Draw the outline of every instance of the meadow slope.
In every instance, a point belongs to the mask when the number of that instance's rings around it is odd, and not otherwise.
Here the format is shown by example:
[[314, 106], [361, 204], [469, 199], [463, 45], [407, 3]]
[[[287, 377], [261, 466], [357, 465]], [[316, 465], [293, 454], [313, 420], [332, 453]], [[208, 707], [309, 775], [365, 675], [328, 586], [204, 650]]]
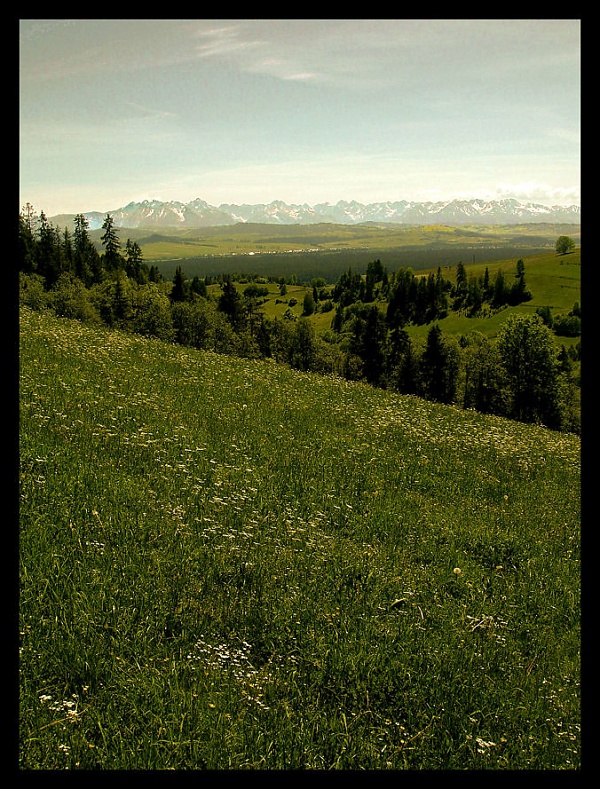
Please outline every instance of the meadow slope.
[[580, 581], [580, 438], [335, 379], [303, 373], [273, 363], [220, 356], [97, 328], [22, 309], [20, 331], [20, 766], [24, 769], [577, 769], [580, 765]]

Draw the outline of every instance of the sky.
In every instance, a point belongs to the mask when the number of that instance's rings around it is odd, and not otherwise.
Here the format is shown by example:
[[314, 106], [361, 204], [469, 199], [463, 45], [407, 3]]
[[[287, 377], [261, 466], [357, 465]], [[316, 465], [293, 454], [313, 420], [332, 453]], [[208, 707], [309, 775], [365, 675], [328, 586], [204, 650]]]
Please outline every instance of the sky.
[[20, 159], [20, 208], [29, 203], [49, 217], [62, 213], [115, 210], [131, 202], [152, 199], [187, 202], [198, 197], [215, 206], [225, 203], [335, 203], [340, 200], [363, 202], [514, 198], [549, 205], [580, 205], [580, 20], [258, 19], [106, 19], [65, 20], [21, 19], [19, 35]]

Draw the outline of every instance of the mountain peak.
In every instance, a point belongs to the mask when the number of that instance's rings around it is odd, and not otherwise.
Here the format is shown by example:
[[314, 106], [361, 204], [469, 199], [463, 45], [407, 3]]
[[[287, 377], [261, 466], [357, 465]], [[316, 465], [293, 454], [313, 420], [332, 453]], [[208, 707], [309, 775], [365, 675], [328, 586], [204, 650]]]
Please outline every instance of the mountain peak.
[[[345, 224], [357, 224], [363, 222], [382, 222], [417, 225], [436, 224], [458, 225], [465, 224], [518, 224], [536, 222], [571, 224], [580, 224], [580, 208], [574, 205], [549, 207], [534, 203], [523, 203], [513, 198], [494, 200], [472, 199], [457, 199], [435, 202], [387, 201], [365, 204], [355, 201], [340, 200], [334, 206], [327, 202], [316, 204], [288, 204], [277, 199], [267, 204], [225, 204], [215, 207], [198, 197], [187, 203], [175, 201], [165, 202], [153, 199], [129, 203], [123, 207], [109, 212], [117, 226], [125, 228], [145, 227], [150, 228], [175, 226], [192, 228], [225, 225], [248, 222], [274, 224], [313, 224], [323, 222]], [[98, 212], [86, 212], [91, 230], [101, 226], [105, 215]]]

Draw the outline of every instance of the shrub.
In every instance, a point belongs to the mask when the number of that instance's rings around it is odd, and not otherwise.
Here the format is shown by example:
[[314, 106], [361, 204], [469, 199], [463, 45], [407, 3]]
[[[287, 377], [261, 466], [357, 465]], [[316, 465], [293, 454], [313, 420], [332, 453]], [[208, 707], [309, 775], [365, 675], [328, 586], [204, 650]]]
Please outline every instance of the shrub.
[[561, 315], [556, 317], [553, 323], [553, 329], [556, 335], [568, 337], [581, 336], [581, 318], [575, 315]]
[[100, 315], [90, 301], [89, 292], [81, 280], [69, 274], [62, 274], [59, 278], [51, 293], [53, 309], [58, 316], [67, 318], [96, 323], [100, 322]]
[[37, 274], [25, 274], [21, 273], [19, 280], [19, 303], [37, 311], [44, 309], [50, 306], [50, 297], [44, 286], [44, 278]]

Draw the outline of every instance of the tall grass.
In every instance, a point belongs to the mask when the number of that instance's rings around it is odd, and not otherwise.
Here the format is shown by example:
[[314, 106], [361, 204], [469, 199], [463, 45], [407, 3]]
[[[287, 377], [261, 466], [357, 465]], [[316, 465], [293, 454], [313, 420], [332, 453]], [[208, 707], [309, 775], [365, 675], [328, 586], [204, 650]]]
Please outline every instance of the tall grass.
[[579, 635], [579, 438], [439, 405], [341, 380], [301, 373], [273, 363], [218, 356], [83, 325], [25, 309], [21, 313], [20, 532], [20, 766], [25, 769], [577, 769], [580, 765]]

